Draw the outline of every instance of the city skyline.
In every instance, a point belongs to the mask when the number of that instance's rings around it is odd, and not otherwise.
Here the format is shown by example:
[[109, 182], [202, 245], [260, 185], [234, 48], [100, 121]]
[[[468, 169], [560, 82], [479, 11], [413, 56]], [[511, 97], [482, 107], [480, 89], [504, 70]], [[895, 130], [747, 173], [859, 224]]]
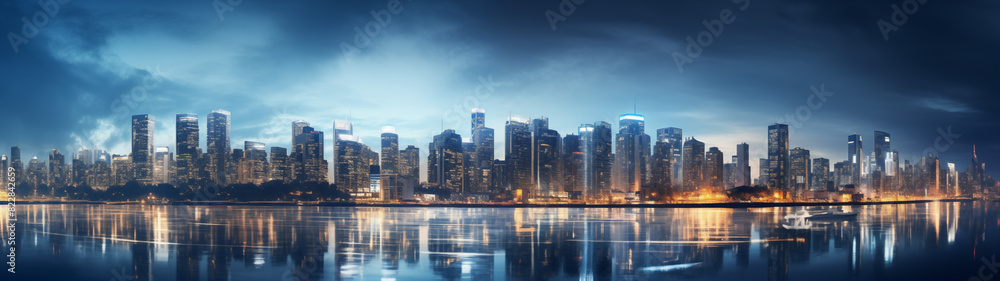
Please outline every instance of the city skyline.
[[[377, 148], [381, 126], [397, 126], [401, 142], [422, 146], [441, 131], [441, 123], [466, 137], [469, 108], [480, 107], [491, 113], [485, 126], [496, 129], [496, 147], [503, 147], [503, 122], [509, 113], [551, 119], [549, 127], [563, 134], [599, 120], [614, 124], [618, 115], [635, 111], [646, 116], [649, 128], [676, 127], [731, 156], [735, 151], [734, 143], [748, 142], [752, 160], [766, 155], [766, 133], [757, 127], [784, 121], [790, 125], [790, 145], [807, 147], [813, 155], [835, 160], [842, 157], [842, 136], [857, 132], [867, 139], [875, 129], [892, 133], [901, 159], [914, 159], [946, 132], [961, 136], [940, 153], [944, 161], [962, 163], [975, 144], [982, 159], [998, 158], [997, 123], [994, 98], [995, 87], [979, 77], [995, 77], [995, 57], [988, 55], [998, 41], [947, 35], [966, 26], [994, 26], [975, 17], [960, 18], [946, 15], [972, 13], [997, 4], [981, 2], [971, 6], [945, 6], [922, 10], [886, 40], [875, 23], [892, 15], [892, 1], [846, 3], [853, 10], [825, 3], [752, 3], [743, 11], [740, 0], [698, 5], [678, 3], [582, 3], [553, 29], [546, 16], [548, 11], [559, 12], [559, 3], [428, 3], [401, 1], [402, 9], [370, 44], [347, 57], [340, 43], [353, 43], [359, 29], [375, 20], [370, 13], [387, 9], [385, 3], [243, 3], [220, 16], [211, 6], [196, 1], [165, 4], [134, 3], [123, 17], [97, 17], [113, 10], [113, 4], [98, 1], [85, 5], [66, 4], [29, 42], [3, 52], [0, 91], [12, 107], [4, 109], [9, 116], [32, 117], [0, 124], [0, 147], [20, 145], [26, 154], [44, 159], [51, 147], [70, 152], [80, 146], [99, 147], [118, 152], [130, 151], [127, 121], [133, 114], [157, 115], [155, 140], [171, 148], [173, 126], [167, 118], [179, 112], [205, 113], [222, 107], [235, 115], [231, 138], [291, 148], [286, 132], [289, 121], [307, 120], [323, 132], [333, 119], [352, 120], [363, 143]], [[736, 12], [736, 18], [700, 56], [679, 72], [672, 55], [686, 53], [687, 37], [696, 38], [724, 8]], [[37, 12], [37, 4], [3, 3], [4, 18], [15, 19]], [[91, 21], [102, 28], [85, 32], [64, 22]], [[3, 30], [21, 31], [21, 21], [0, 21]], [[817, 16], [818, 10], [845, 16], [835, 20]], [[668, 17], [650, 11], [686, 11]], [[815, 105], [817, 93], [835, 93]], [[489, 15], [485, 20], [461, 16], [470, 13]], [[516, 24], [496, 26], [490, 19]], [[992, 165], [986, 169], [995, 175], [1000, 168]]]
[[[184, 154], [178, 153], [178, 149], [190, 147], [191, 145], [178, 146], [176, 141], [172, 143], [168, 142], [169, 146], [165, 145], [160, 145], [164, 142], [156, 142], [157, 138], [153, 137], [154, 143], [156, 143], [145, 149], [141, 148], [129, 147], [127, 151], [121, 152], [112, 151], [104, 149], [92, 147], [77, 147], [76, 149], [59, 151], [67, 151], [70, 158], [74, 156], [78, 150], [86, 150], [88, 151], [99, 150], [110, 155], [116, 155], [131, 156], [137, 149], [141, 152], [144, 151], [149, 154], [149, 158], [153, 158], [153, 150], [160, 148], [167, 148], [171, 155], [177, 155], [174, 161], [179, 160], [184, 161]], [[382, 152], [381, 148], [383, 143], [382, 138], [384, 138], [387, 133], [395, 136], [395, 142], [400, 150], [401, 149], [408, 145], [412, 145], [420, 147], [418, 144], [406, 143], [402, 143], [399, 139], [406, 139], [395, 133], [395, 127], [388, 125], [380, 127], [381, 132], [377, 143], [373, 145], [364, 142], [365, 136], [354, 135], [353, 131], [355, 127], [351, 121], [339, 120], [333, 120], [333, 122], [343, 122], [350, 126], [351, 141], [357, 141], [365, 145], [379, 154], [381, 158]], [[194, 149], [203, 151], [203, 153], [209, 153], [213, 146], [209, 136], [211, 131], [206, 128], [212, 121], [201, 122], [205, 126], [200, 126], [197, 128], [193, 128], [194, 132], [191, 132], [192, 129], [178, 130], [174, 132], [162, 132], [162, 134], [181, 136], [183, 134], [197, 134], [199, 139], [200, 140], [194, 140], [194, 144], [201, 143], [204, 145], [198, 146], [193, 146]], [[864, 135], [857, 133], [853, 133], [847, 136], [847, 143], [846, 147], [848, 151], [848, 157], [841, 159], [834, 155], [829, 156], [825, 155], [818, 155], [813, 153], [809, 159], [821, 158], [851, 162], [851, 158], [854, 154], [851, 152], [855, 149], [859, 149], [862, 154], [862, 157], [871, 158], [872, 155], [879, 155], [872, 153], [871, 143], [868, 147], [858, 147], [852, 146], [856, 136], [864, 140]], [[229, 136], [224, 136], [228, 141], [219, 143], [220, 147], [216, 153], [231, 153], [232, 151], [231, 147], [239, 147], [232, 144], [242, 142], [250, 142], [258, 144], [262, 144], [268, 148], [272, 148], [276, 147], [286, 149], [290, 151], [294, 151], [294, 143], [289, 143], [289, 146], [272, 144], [249, 139], [241, 140], [228, 140]], [[700, 153], [702, 158], [705, 158], [705, 153], [710, 148], [715, 148], [721, 151], [723, 155], [736, 157], [739, 150], [739, 146], [754, 141], [744, 141], [740, 143], [730, 144], [718, 144], [701, 142], [701, 146], [705, 150]], [[327, 130], [323, 130], [316, 126], [309, 126], [310, 122], [303, 120], [297, 120], [283, 126], [287, 129], [290, 124], [293, 128], [287, 132], [290, 137], [291, 135], [294, 142], [294, 139], [301, 131], [294, 131], [296, 128], [300, 130], [302, 126], [306, 127], [321, 133], [335, 131], [334, 126], [330, 126]], [[469, 118], [468, 122], [476, 126], [479, 124], [489, 124], [485, 122], [481, 120], [489, 120], [486, 110], [479, 108], [474, 108], [470, 110], [471, 115], [476, 116], [477, 119]], [[169, 127], [167, 126], [159, 126], [155, 125], [155, 116], [148, 114], [142, 114], [138, 115], [132, 116], [132, 121], [133, 123], [137, 122], [135, 118], [139, 118], [145, 122], [150, 122], [153, 126], [145, 125], [142, 127], [144, 132], [153, 131], [156, 130], [145, 130], [146, 126], [157, 128]], [[180, 121], [185, 118], [193, 118], [197, 123], [199, 115], [194, 113], [176, 113], [176, 121], [172, 118], [167, 120], [174, 120], [176, 124], [195, 124], [189, 120]], [[763, 154], [755, 154], [752, 146], [746, 145], [750, 147], [748, 148], [750, 160], [759, 158], [762, 160], [769, 158], [767, 152], [768, 146], [763, 148]], [[787, 151], [791, 147], [807, 149], [806, 154], [808, 156], [812, 147], [792, 143], [786, 135], [785, 141], [793, 144], [785, 144], [786, 148], [785, 157], [789, 157]], [[212, 110], [208, 115], [211, 116], [221, 116], [225, 118], [223, 122], [228, 122], [231, 117], [229, 112], [221, 109]], [[333, 147], [331, 143], [332, 139], [322, 139], [323, 149], [327, 152], [318, 152], [322, 154], [332, 155]], [[748, 161], [752, 172], [750, 174], [751, 179], [750, 182], [754, 182], [755, 177], [751, 176], [759, 174], [760, 169], [760, 165], [754, 165], [758, 161]], [[453, 130], [453, 133], [462, 137], [463, 143], [469, 144], [473, 142], [470, 135], [466, 135], [451, 128], [445, 128], [445, 130]], [[499, 160], [505, 160], [506, 155], [503, 150], [503, 146], [493, 150], [494, 159]], [[426, 157], [428, 156], [427, 151], [420, 151], [420, 168], [422, 172], [427, 169]], [[949, 159], [943, 159], [941, 162], [943, 167], [946, 163], [954, 163], [961, 170], [966, 159], [958, 159], [953, 161]], [[643, 123], [645, 121], [645, 117], [640, 114], [629, 113], [619, 116], [623, 120], [630, 119], [641, 118]], [[34, 157], [38, 155], [32, 155], [24, 154], [23, 146], [19, 145], [13, 145], [18, 147], [22, 155], [22, 162], [26, 162]], [[920, 157], [914, 159], [898, 158], [896, 164], [901, 167], [903, 166], [905, 161], [916, 163], [920, 161]], [[527, 122], [534, 119], [526, 117], [522, 117], [517, 115], [511, 115], [506, 118], [512, 118], [511, 120]], [[659, 140], [655, 139], [651, 141], [646, 141], [649, 149], [652, 149], [656, 142], [665, 141], [669, 142], [670, 140], [665, 138], [666, 135], [662, 135], [665, 136]], [[875, 130], [872, 135], [886, 137], [889, 133], [880, 130]], [[669, 127], [667, 128], [661, 128], [653, 130], [654, 132], [663, 134], [663, 130], [672, 129], [684, 129], [682, 128]], [[567, 133], [562, 133], [555, 129], [554, 131], [564, 135], [572, 134], [579, 136], [580, 133], [575, 130]], [[616, 141], [612, 138], [612, 154], [617, 153]], [[852, 174], [857, 172], [860, 176], [861, 168], [855, 169], [852, 163], [851, 168]], [[232, 126], [233, 125], [229, 124], [219, 128], [222, 129], [227, 130], [226, 135]], [[422, 182], [427, 180], [425, 172], [420, 174]], [[886, 164], [884, 162], [874, 161], [875, 164], [881, 167]], [[989, 172], [990, 165], [986, 165], [987, 169], [986, 168], [987, 175], [993, 176], [993, 174]], [[698, 138], [695, 136], [689, 136], [685, 135], [683, 139], [687, 140], [693, 138]], [[206, 133], [198, 134], [199, 128], [205, 128]], [[497, 145], [501, 145], [505, 142], [502, 140], [494, 140]], [[330, 157], [319, 157], [325, 160], [332, 160], [332, 156]], [[731, 153], [727, 152], [726, 147], [735, 147], [731, 149]], [[731, 161], [722, 161], [727, 164], [736, 162], [735, 160]], [[762, 171], [770, 172], [769, 167], [765, 167]], [[612, 125], [612, 130], [616, 131], [620, 129]], [[332, 178], [334, 172], [331, 170], [328, 175]], [[673, 173], [676, 168], [672, 164], [671, 173]], [[51, 154], [51, 149], [46, 150], [46, 154]], [[151, 174], [152, 167], [149, 167], [150, 172], [143, 172]], [[830, 166], [831, 173], [836, 171]], [[772, 127], [778, 123], [768, 125], [768, 127]], [[647, 158], [653, 153], [651, 152], [646, 155]], [[982, 158], [979, 154], [977, 149], [977, 157]], [[765, 139], [764, 143], [767, 143], [771, 141]], [[908, 155], [904, 151], [899, 154]], [[529, 132], [529, 135], [534, 136], [533, 132]], [[0, 155], [6, 155], [8, 154], [0, 152]], [[788, 128], [787, 124], [780, 124], [784, 126]], [[882, 155], [881, 159], [884, 159], [886, 155]], [[549, 119], [545, 118], [546, 125]], [[937, 155], [933, 155], [940, 159], [942, 158]], [[704, 166], [705, 162], [698, 165]], [[681, 186], [685, 186], [687, 185], [682, 183]], [[788, 182], [783, 185], [790, 185]], [[487, 127], [485, 128], [492, 130], [491, 128]], [[391, 130], [391, 132], [387, 132], [386, 130]], [[147, 141], [142, 140], [144, 144]], [[71, 163], [71, 161], [67, 161], [66, 163]], [[680, 164], [685, 165], [682, 161]], [[506, 122], [509, 120], [505, 120], [502, 122]], [[330, 136], [334, 134], [326, 134]], [[898, 138], [894, 138], [894, 140], [898, 140]], [[611, 161], [615, 162], [618, 160], [613, 160]], [[982, 161], [986, 163], [990, 161]], [[853, 180], [852, 183], [857, 184]], [[677, 188], [676, 184], [673, 185]], [[730, 157], [724, 157], [727, 159]], [[813, 165], [807, 165], [810, 167]], [[329, 180], [332, 182], [335, 180]], [[618, 133], [613, 133], [613, 135]], [[972, 146], [977, 146], [973, 144]]]

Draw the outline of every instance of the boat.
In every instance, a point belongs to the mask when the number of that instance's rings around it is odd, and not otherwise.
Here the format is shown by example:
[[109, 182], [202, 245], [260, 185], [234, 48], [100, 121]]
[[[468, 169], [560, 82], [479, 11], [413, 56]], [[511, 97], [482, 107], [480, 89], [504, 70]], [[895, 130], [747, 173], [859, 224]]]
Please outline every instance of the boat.
[[804, 209], [801, 209], [785, 216], [786, 223], [781, 224], [785, 229], [796, 230], [809, 230], [812, 226], [812, 222], [806, 219], [813, 217], [814, 216]]
[[841, 219], [847, 219], [856, 218], [858, 214], [857, 212], [846, 212], [839, 208], [837, 210], [827, 211], [819, 213], [813, 214], [809, 219], [816, 220], [820, 220]]

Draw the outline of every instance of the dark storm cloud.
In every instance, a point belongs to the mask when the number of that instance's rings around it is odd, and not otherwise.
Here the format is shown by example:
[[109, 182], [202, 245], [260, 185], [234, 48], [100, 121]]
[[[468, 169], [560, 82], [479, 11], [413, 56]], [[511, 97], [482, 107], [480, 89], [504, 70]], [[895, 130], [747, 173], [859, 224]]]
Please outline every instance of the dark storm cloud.
[[[382, 125], [395, 124], [410, 135], [433, 130], [452, 105], [464, 101], [482, 76], [491, 75], [506, 85], [482, 105], [490, 112], [490, 126], [500, 129], [505, 111], [532, 116], [546, 115], [564, 135], [579, 125], [631, 112], [633, 99], [641, 101], [637, 109], [648, 116], [648, 132], [666, 126], [684, 127], [686, 135], [709, 139], [729, 154], [736, 143], [747, 141], [760, 152], [767, 125], [782, 120], [807, 103], [811, 86], [823, 85], [837, 94], [798, 125], [791, 144], [812, 149], [814, 154], [839, 161], [846, 157], [846, 136], [856, 131], [869, 140], [874, 129], [892, 132], [894, 148], [911, 159], [933, 146], [941, 130], [949, 128], [962, 137], [938, 154], [965, 169], [973, 143], [984, 160], [999, 157], [997, 88], [1000, 21], [993, 15], [1000, 10], [997, 2], [977, 1], [957, 3], [929, 0], [885, 39], [876, 22], [892, 17], [893, 7], [905, 1], [585, 1], [566, 14], [564, 1], [400, 1], [403, 10], [347, 62], [341, 44], [355, 44], [357, 26], [361, 31], [391, 1], [243, 1], [220, 20], [210, 1], [146, 2], [124, 1], [71, 2], [19, 52], [2, 51], [0, 82], [5, 115], [25, 117], [0, 125], [2, 148], [18, 143], [39, 157], [49, 148], [75, 149], [71, 135], [84, 137], [100, 129], [100, 121], [117, 117], [111, 105], [151, 75], [149, 69], [162, 64], [163, 82], [130, 112], [155, 114], [159, 123], [157, 145], [172, 145], [168, 130], [175, 112], [203, 114], [220, 107], [234, 114], [234, 148], [244, 139], [283, 136], [288, 118], [307, 118], [322, 130], [329, 130], [331, 119], [352, 117], [368, 142]], [[685, 54], [688, 40], [707, 30], [702, 21], [716, 21], [726, 9], [736, 18], [680, 73], [673, 54]], [[20, 18], [39, 10], [32, 1], [3, 2], [0, 31], [19, 31]], [[118, 119], [104, 147], [127, 146], [127, 119]], [[422, 105], [421, 110], [382, 104], [375, 98]], [[565, 17], [553, 31], [547, 10]], [[424, 146], [421, 136], [412, 136], [406, 141]], [[316, 113], [297, 112], [303, 106]]]

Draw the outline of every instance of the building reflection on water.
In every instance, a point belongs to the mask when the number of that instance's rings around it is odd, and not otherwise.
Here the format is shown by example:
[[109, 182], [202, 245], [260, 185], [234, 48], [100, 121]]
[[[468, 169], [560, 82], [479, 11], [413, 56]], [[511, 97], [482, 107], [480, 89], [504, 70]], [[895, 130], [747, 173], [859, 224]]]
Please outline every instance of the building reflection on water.
[[[600, 209], [536, 208], [369, 208], [83, 205], [21, 205], [19, 215], [22, 263], [34, 270], [41, 268], [68, 267], [74, 272], [91, 269], [94, 273], [73, 275], [75, 280], [114, 280], [120, 273], [126, 280], [504, 280], [658, 280], [676, 278], [775, 280], [803, 279], [814, 271], [832, 279], [881, 279], [900, 274], [893, 266], [898, 257], [921, 257], [940, 249], [975, 255], [974, 250], [997, 244], [985, 234], [997, 235], [997, 206], [985, 202], [957, 202], [853, 207], [860, 215], [849, 220], [814, 221], [809, 230], [786, 230], [780, 225], [795, 208], [711, 209], [604, 208]], [[74, 262], [58, 262], [68, 257]]]

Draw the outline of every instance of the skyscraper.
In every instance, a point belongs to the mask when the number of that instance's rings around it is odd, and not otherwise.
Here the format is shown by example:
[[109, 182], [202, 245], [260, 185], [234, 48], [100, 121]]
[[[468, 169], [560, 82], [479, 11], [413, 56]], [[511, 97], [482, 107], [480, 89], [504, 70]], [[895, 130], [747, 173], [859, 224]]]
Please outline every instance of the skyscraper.
[[303, 133], [303, 128], [311, 126], [310, 123], [302, 120], [298, 120], [291, 123], [292, 130], [292, 136], [291, 147], [294, 147], [293, 148], [297, 146], [296, 140], [297, 136]]
[[[653, 154], [651, 158], [650, 171], [651, 175], [650, 186], [653, 190], [648, 193], [647, 199], [656, 200], [662, 200], [671, 193], [673, 164], [670, 160], [673, 158], [672, 151], [672, 144], [666, 140], [658, 138], [658, 140], [653, 147]], [[680, 166], [680, 163], [675, 164]]]
[[428, 171], [428, 184], [457, 193], [465, 193], [463, 184], [464, 172], [464, 153], [463, 142], [461, 136], [451, 129], [447, 129], [440, 134], [433, 137], [433, 142], [429, 144]]
[[400, 152], [401, 161], [400, 159], [400, 176], [405, 177], [403, 181], [411, 179], [418, 183], [420, 179], [420, 157], [419, 148], [413, 145], [409, 145]]
[[269, 180], [276, 180], [284, 182], [292, 180], [291, 168], [287, 149], [282, 147], [271, 147], [270, 151], [269, 176], [268, 175]]
[[506, 132], [505, 149], [505, 159], [510, 179], [508, 183], [512, 186], [507, 190], [512, 191], [521, 190], [525, 198], [531, 198], [533, 189], [531, 180], [532, 148], [532, 138], [531, 133], [527, 119], [516, 117], [510, 117], [506, 123], [505, 128]]
[[395, 132], [395, 128], [390, 126], [386, 126], [382, 128], [381, 141], [381, 149], [380, 174], [385, 175], [385, 174], [394, 175], [398, 174], [399, 164], [399, 137]]
[[776, 190], [789, 191], [790, 187], [789, 172], [790, 167], [789, 160], [789, 134], [788, 125], [784, 124], [775, 124], [768, 127], [768, 162], [769, 166], [768, 175], [768, 186]]
[[813, 163], [812, 182], [810, 186], [810, 190], [817, 191], [833, 191], [828, 189], [833, 186], [830, 175], [830, 164], [829, 159], [823, 158], [814, 158]]
[[259, 185], [267, 181], [268, 177], [267, 170], [268, 165], [267, 158], [266, 146], [263, 142], [245, 141], [244, 146], [244, 160], [246, 163], [246, 169], [244, 173], [246, 176], [246, 183], [251, 183]]
[[158, 147], [155, 148], [153, 164], [153, 184], [164, 184], [169, 183], [172, 176], [170, 172], [173, 165], [173, 154], [170, 152], [168, 147]]
[[199, 152], [199, 127], [197, 114], [177, 114], [175, 127], [176, 131], [176, 146], [175, 150], [177, 155], [176, 164], [177, 175], [176, 180], [180, 185], [190, 185], [192, 180], [198, 180], [198, 167], [196, 167], [196, 160], [200, 157]]
[[[308, 126], [303, 128], [302, 133], [297, 136], [296, 140], [297, 146], [293, 152], [296, 156], [295, 162], [300, 163], [301, 168], [297, 167], [294, 170], [296, 180], [308, 182], [327, 182], [327, 162], [324, 156], [324, 135], [322, 131], [317, 131], [313, 128]], [[367, 164], [365, 168], [367, 171]]]
[[666, 142], [670, 144], [671, 148], [671, 163], [673, 163], [672, 167], [671, 176], [672, 177], [671, 182], [674, 187], [679, 187], [683, 185], [683, 138], [682, 128], [669, 127], [667, 128], [662, 128], [657, 130], [657, 142]]
[[[341, 163], [351, 162], [350, 160], [346, 161], [339, 159], [342, 155], [348, 155], [339, 151], [342, 143], [341, 140], [360, 142], [360, 138], [353, 135], [353, 125], [351, 122], [342, 120], [334, 120], [333, 123], [334, 131], [332, 147], [333, 157], [332, 162], [334, 165], [330, 174], [332, 179], [332, 182], [337, 183], [340, 179], [345, 178], [337, 174], [341, 171]], [[344, 187], [338, 184], [338, 188], [344, 189]], [[369, 168], [365, 168], [366, 172]]]
[[489, 193], [490, 182], [494, 157], [495, 136], [494, 129], [485, 126], [485, 110], [480, 108], [474, 108], [471, 113], [472, 141], [474, 148], [474, 154], [471, 158], [472, 162], [468, 163], [467, 168], [472, 170], [471, 174], [473, 178], [469, 180], [470, 184], [469, 188], [474, 193]]
[[890, 140], [890, 134], [882, 131], [874, 131], [874, 141], [873, 150], [875, 155], [875, 159], [878, 170], [887, 175], [889, 171], [886, 165], [886, 157], [892, 152]]
[[718, 147], [711, 147], [706, 153], [705, 159], [704, 176], [704, 183], [713, 189], [711, 190], [718, 192], [723, 190], [724, 186], [724, 178], [723, 174], [724, 158], [723, 154]]
[[683, 155], [684, 166], [683, 171], [685, 174], [683, 178], [684, 182], [683, 191], [688, 192], [698, 191], [704, 184], [705, 150], [704, 143], [694, 138], [690, 138], [685, 141], [683, 148]]
[[790, 150], [790, 163], [789, 174], [791, 181], [791, 189], [794, 193], [794, 195], [799, 197], [803, 196], [805, 191], [809, 191], [811, 181], [810, 177], [811, 163], [810, 151], [799, 147]]
[[65, 156], [57, 149], [51, 149], [49, 156], [48, 178], [46, 184], [51, 188], [65, 188], [68, 184], [68, 179], [66, 176]]
[[741, 144], [738, 144], [736, 149], [737, 151], [735, 166], [734, 170], [735, 180], [735, 186], [748, 186], [752, 184], [751, 179], [750, 181], [751, 170], [749, 162], [749, 146], [746, 142]]
[[[12, 146], [11, 149], [10, 162], [9, 167], [14, 169], [16, 175], [23, 175], [25, 171], [24, 169], [24, 165], [21, 159], [21, 152], [19, 146]], [[24, 182], [23, 177], [15, 176], [15, 185], [19, 186]]]
[[535, 169], [533, 175], [534, 186], [536, 190], [535, 196], [540, 197], [551, 197], [562, 191], [561, 184], [561, 174], [559, 170], [562, 139], [557, 131], [545, 128], [547, 129], [540, 129], [535, 132], [534, 155]]
[[208, 157], [208, 169], [210, 181], [217, 185], [224, 185], [228, 184], [227, 171], [230, 167], [231, 155], [231, 144], [230, 140], [231, 120], [231, 113], [222, 109], [213, 111], [208, 114], [207, 126], [206, 149], [206, 157]]
[[856, 188], [860, 188], [861, 178], [862, 163], [864, 160], [862, 150], [862, 137], [856, 133], [848, 137], [848, 157], [850, 176], [849, 184], [853, 184]]
[[566, 191], [571, 199], [580, 199], [582, 195], [583, 171], [583, 156], [581, 139], [579, 135], [571, 134], [567, 134], [562, 141], [562, 176], [562, 180], [564, 191]]
[[639, 192], [642, 186], [648, 183], [646, 167], [647, 169], [648, 158], [650, 154], [650, 137], [644, 131], [645, 120], [644, 116], [635, 114], [625, 114], [619, 116], [619, 132], [616, 136], [615, 165], [616, 173], [615, 188], [624, 192], [631, 193]]
[[152, 184], [153, 176], [153, 150], [154, 144], [153, 140], [154, 132], [154, 118], [150, 115], [145, 114], [141, 115], [132, 115], [132, 151], [131, 156], [134, 174], [133, 178], [141, 184], [147, 185]]

